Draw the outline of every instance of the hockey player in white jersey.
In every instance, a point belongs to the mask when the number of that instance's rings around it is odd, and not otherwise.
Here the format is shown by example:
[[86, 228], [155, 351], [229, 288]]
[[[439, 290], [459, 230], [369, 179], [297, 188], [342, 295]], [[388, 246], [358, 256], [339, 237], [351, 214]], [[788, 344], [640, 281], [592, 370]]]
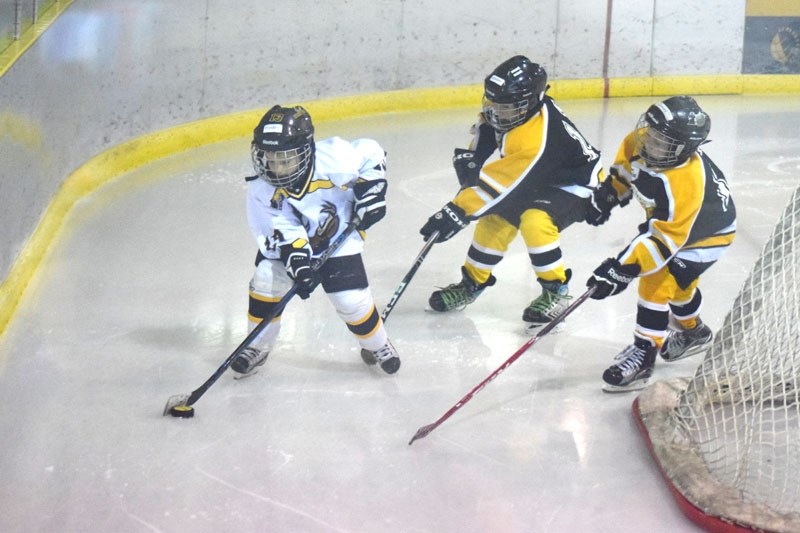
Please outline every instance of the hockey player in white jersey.
[[[249, 226], [258, 244], [255, 273], [250, 283], [248, 316], [251, 330], [266, 316], [270, 316], [283, 295], [296, 283], [298, 295], [305, 300], [320, 283], [338, 315], [357, 339], [362, 349], [367, 350], [386, 373], [393, 374], [400, 368], [400, 359], [388, 337], [382, 320], [374, 304], [361, 255], [363, 248], [362, 232], [384, 217], [386, 209], [385, 151], [375, 140], [361, 139], [350, 142], [337, 137], [315, 142], [311, 117], [303, 107], [283, 107], [276, 105], [264, 115], [255, 129], [251, 152], [256, 176], [247, 178], [247, 213]], [[264, 364], [277, 339], [281, 324], [278, 314], [251, 345], [233, 360], [231, 368], [242, 377], [253, 373], [257, 367]], [[325, 251], [329, 244], [343, 232], [355, 215], [361, 220], [358, 227], [317, 271], [311, 269], [311, 260]]]

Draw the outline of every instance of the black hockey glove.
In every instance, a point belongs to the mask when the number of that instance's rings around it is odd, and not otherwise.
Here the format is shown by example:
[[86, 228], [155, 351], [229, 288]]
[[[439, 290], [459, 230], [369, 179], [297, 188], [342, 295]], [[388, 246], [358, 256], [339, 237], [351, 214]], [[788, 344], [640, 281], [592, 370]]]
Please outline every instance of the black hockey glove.
[[452, 161], [461, 188], [466, 188], [475, 186], [478, 182], [481, 166], [478, 162], [476, 156], [476, 152], [464, 149], [456, 148], [454, 154]]
[[377, 179], [373, 180], [361, 180], [357, 182], [354, 187], [355, 201], [354, 210], [356, 215], [361, 221], [357, 229], [361, 231], [366, 230], [385, 216], [386, 212], [386, 203], [385, 196], [387, 188], [387, 181], [384, 179]]
[[611, 182], [611, 178], [604, 181], [601, 185], [594, 190], [586, 206], [585, 219], [588, 224], [595, 226], [600, 226], [609, 220], [612, 208], [620, 204], [617, 194]]
[[288, 275], [295, 281], [297, 288], [297, 294], [303, 299], [307, 299], [319, 283], [320, 280], [316, 272], [311, 269], [311, 251], [306, 241], [299, 239], [292, 243], [279, 246], [280, 257], [285, 266]]
[[592, 299], [601, 300], [609, 296], [618, 294], [624, 290], [638, 275], [641, 269], [638, 265], [621, 265], [617, 259], [613, 258], [608, 258], [595, 269], [592, 276], [588, 279], [586, 284], [588, 288], [597, 287], [591, 297]]
[[448, 240], [461, 230], [467, 227], [469, 221], [463, 209], [449, 201], [442, 209], [430, 217], [419, 232], [424, 236], [426, 241], [434, 231], [438, 231], [439, 235], [436, 242], [444, 242]]

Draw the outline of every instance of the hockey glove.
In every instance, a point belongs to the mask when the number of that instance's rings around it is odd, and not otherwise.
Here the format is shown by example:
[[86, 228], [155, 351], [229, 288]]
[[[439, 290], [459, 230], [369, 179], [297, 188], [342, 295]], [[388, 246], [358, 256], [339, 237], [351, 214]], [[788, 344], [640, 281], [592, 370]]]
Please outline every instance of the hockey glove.
[[467, 227], [469, 221], [463, 209], [449, 201], [442, 209], [430, 217], [419, 232], [424, 236], [426, 241], [434, 231], [438, 231], [439, 235], [436, 242], [444, 242], [448, 240], [461, 230]]
[[303, 299], [307, 299], [319, 283], [320, 280], [317, 274], [311, 269], [311, 251], [306, 240], [298, 239], [291, 243], [279, 246], [280, 257], [285, 266], [288, 275], [295, 281], [297, 288], [296, 292]]
[[609, 296], [618, 294], [624, 290], [638, 275], [641, 269], [638, 265], [621, 265], [617, 259], [613, 258], [608, 258], [595, 269], [592, 276], [588, 279], [586, 284], [588, 288], [597, 287], [591, 297], [592, 299], [601, 300]]
[[457, 148], [456, 147], [452, 161], [461, 188], [466, 188], [475, 186], [478, 182], [481, 167], [476, 158], [476, 152]]
[[585, 219], [588, 224], [595, 226], [600, 226], [609, 220], [612, 209], [621, 203], [611, 182], [611, 178], [604, 181], [601, 185], [594, 190], [586, 206]]
[[384, 217], [386, 213], [386, 203], [385, 196], [387, 188], [387, 181], [384, 179], [376, 179], [374, 180], [360, 180], [354, 185], [355, 202], [354, 209], [356, 216], [362, 221], [357, 228], [360, 232], [366, 230]]

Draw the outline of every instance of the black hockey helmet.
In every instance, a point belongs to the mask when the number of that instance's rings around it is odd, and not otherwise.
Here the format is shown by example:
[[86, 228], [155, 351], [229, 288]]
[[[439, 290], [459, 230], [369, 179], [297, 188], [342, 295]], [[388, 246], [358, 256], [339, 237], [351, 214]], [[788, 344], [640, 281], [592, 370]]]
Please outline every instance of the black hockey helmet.
[[651, 106], [640, 118], [636, 127], [636, 137], [639, 153], [648, 165], [655, 168], [666, 168], [676, 166], [686, 161], [705, 141], [710, 131], [711, 123], [710, 118], [691, 96], [674, 96]]
[[531, 62], [527, 57], [518, 54], [502, 63], [484, 80], [483, 114], [487, 122], [498, 132], [505, 132], [523, 123], [538, 112], [541, 107], [544, 94], [548, 87], [547, 82], [547, 73], [539, 64]]
[[254, 168], [259, 177], [275, 187], [288, 188], [299, 190], [304, 188], [313, 169], [314, 155], [314, 127], [309, 113], [302, 106], [288, 107], [275, 106], [265, 113], [254, 130], [254, 135], [251, 147], [251, 154]]

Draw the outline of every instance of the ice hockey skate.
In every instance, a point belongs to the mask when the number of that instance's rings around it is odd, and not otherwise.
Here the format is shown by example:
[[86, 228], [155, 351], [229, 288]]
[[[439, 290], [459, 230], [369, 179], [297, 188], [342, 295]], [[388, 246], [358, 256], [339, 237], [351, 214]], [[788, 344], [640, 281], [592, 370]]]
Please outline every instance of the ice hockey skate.
[[486, 288], [495, 284], [496, 280], [494, 276], [490, 275], [489, 279], [483, 284], [478, 284], [469, 277], [464, 267], [462, 266], [462, 279], [459, 283], [452, 284], [433, 292], [429, 299], [429, 306], [433, 311], [442, 312], [464, 309], [466, 306], [475, 301]]
[[[537, 280], [542, 286], [542, 294], [531, 302], [528, 307], [524, 309], [522, 319], [526, 324], [526, 331], [531, 334], [560, 315], [570, 304], [572, 297], [568, 295], [568, 283], [571, 276], [571, 271], [567, 269], [567, 276], [565, 282]], [[558, 331], [564, 327], [564, 321], [553, 330]]]
[[241, 353], [236, 356], [231, 364], [231, 369], [235, 372], [234, 379], [242, 379], [253, 375], [258, 372], [257, 367], [261, 366], [265, 363], [268, 356], [269, 351], [261, 351], [253, 347], [247, 347], [242, 350]]
[[660, 355], [666, 361], [671, 362], [686, 358], [699, 353], [705, 351], [713, 337], [713, 333], [710, 328], [706, 325], [698, 318], [697, 323], [695, 328], [688, 330], [682, 330], [670, 331], [661, 349]]
[[603, 390], [607, 392], [624, 392], [640, 390], [645, 387], [653, 372], [657, 349], [650, 340], [637, 337], [633, 343], [627, 347], [615, 357], [616, 363], [604, 371], [602, 378], [604, 382]]
[[394, 374], [399, 370], [401, 363], [397, 351], [388, 339], [385, 345], [376, 351], [372, 351], [365, 349], [360, 350], [362, 359], [366, 364], [371, 365], [379, 363], [383, 371], [389, 374]]

